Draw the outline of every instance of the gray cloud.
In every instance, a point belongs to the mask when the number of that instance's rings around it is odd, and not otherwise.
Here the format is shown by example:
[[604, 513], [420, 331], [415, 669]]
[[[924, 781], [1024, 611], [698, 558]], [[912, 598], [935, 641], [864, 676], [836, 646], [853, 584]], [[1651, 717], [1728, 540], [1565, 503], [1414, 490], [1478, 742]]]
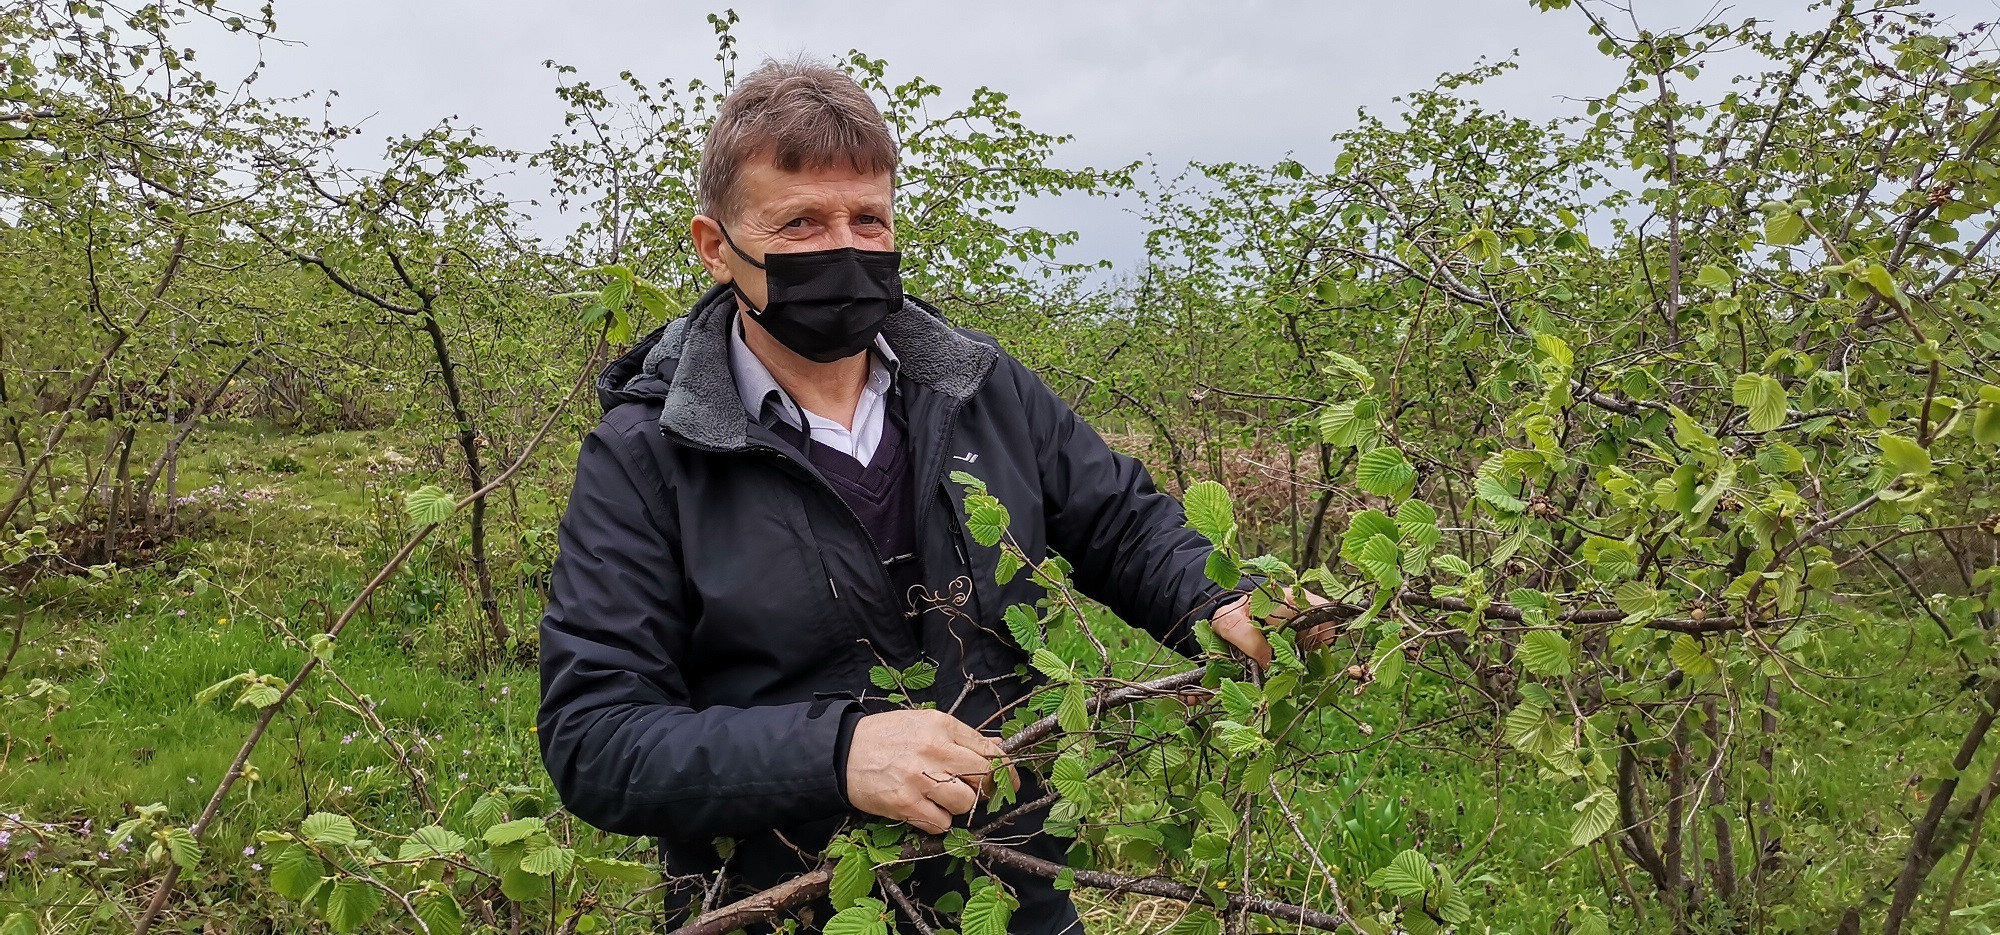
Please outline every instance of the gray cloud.
[[[1005, 5], [884, 0], [827, 2], [740, 2], [739, 50], [746, 67], [766, 56], [839, 55], [854, 47], [888, 61], [894, 77], [922, 76], [942, 86], [949, 102], [982, 85], [1005, 91], [1032, 127], [1076, 137], [1059, 155], [1073, 164], [1112, 165], [1149, 157], [1171, 168], [1191, 160], [1272, 162], [1291, 152], [1311, 161], [1330, 157], [1329, 135], [1352, 124], [1357, 107], [1386, 113], [1393, 97], [1482, 58], [1517, 56], [1520, 68], [1480, 89], [1481, 103], [1522, 116], [1542, 119], [1576, 111], [1563, 97], [1601, 93], [1619, 76], [1617, 65], [1598, 54], [1580, 14], [1535, 12], [1525, 0], [1404, 0], [1394, 3], [1248, 1], [1225, 4], [1131, 0], [1015, 0]], [[628, 68], [645, 79], [717, 76], [708, 4], [600, 0], [562, 3], [509, 0], [313, 0], [279, 5], [280, 33], [299, 45], [266, 47], [265, 95], [337, 88], [337, 118], [365, 121], [367, 139], [414, 132], [452, 114], [504, 145], [533, 149], [558, 128], [561, 112], [544, 59], [568, 63], [600, 83]], [[1021, 220], [1083, 233], [1074, 259], [1106, 257], [1128, 265], [1140, 255], [1140, 226], [1121, 203], [1064, 197], [1031, 205]], [[1809, 28], [1820, 19], [1802, 0], [1752, 0], [1725, 9], [1729, 21], [1755, 16], [1788, 28]], [[1695, 23], [1716, 5], [1706, 0], [1637, 0], [1643, 23], [1658, 28]], [[1938, 0], [1927, 5], [1965, 24], [2000, 17], [2000, 0]], [[208, 67], [219, 76], [252, 63], [254, 50], [242, 42], [204, 45]]]

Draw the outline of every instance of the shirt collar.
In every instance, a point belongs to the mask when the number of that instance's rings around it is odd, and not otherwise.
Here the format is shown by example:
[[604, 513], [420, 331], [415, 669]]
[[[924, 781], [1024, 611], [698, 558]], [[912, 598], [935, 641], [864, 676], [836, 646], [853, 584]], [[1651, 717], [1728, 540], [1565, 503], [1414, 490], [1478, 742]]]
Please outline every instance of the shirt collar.
[[[775, 415], [794, 428], [803, 429], [801, 410], [743, 339], [740, 312], [729, 326], [729, 363], [743, 407], [753, 421], [768, 425], [767, 413]], [[884, 337], [878, 333], [871, 348], [869, 374], [863, 392], [885, 396], [892, 386], [899, 364], [897, 356]]]

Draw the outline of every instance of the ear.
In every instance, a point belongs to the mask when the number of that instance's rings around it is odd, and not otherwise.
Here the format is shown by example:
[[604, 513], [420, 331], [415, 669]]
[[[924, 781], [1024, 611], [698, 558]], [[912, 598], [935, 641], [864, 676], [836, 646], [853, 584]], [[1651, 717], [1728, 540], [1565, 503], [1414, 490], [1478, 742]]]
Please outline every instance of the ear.
[[713, 279], [718, 283], [728, 283], [735, 277], [724, 259], [724, 252], [727, 248], [719, 222], [709, 216], [698, 214], [692, 219], [690, 231], [691, 239], [700, 260]]

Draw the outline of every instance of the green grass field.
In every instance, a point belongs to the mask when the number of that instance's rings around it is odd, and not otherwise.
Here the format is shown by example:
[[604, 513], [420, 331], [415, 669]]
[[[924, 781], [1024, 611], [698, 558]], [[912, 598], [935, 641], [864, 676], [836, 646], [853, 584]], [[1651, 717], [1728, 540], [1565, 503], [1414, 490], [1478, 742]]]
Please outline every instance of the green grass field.
[[[43, 931], [122, 931], [157, 867], [142, 865], [143, 840], [110, 850], [107, 832], [143, 805], [163, 803], [173, 824], [198, 815], [256, 719], [253, 708], [231, 706], [234, 688], [203, 704], [202, 689], [247, 670], [289, 678], [309, 656], [302, 640], [342, 606], [406, 530], [394, 493], [429, 479], [418, 462], [368, 432], [293, 438], [236, 426], [208, 434], [182, 481], [211, 516], [198, 537], [166, 547], [153, 566], [107, 577], [46, 577], [0, 619], [23, 622], [21, 644], [6, 675], [0, 818], [0, 912], [33, 915]], [[402, 765], [358, 710], [370, 704], [450, 816], [496, 788], [551, 798], [533, 733], [537, 681], [531, 652], [479, 652], [456, 542], [446, 537], [418, 555], [341, 637], [329, 664], [282, 714], [251, 760], [257, 779], [238, 786], [204, 843], [205, 856], [182, 888], [188, 931], [311, 931], [325, 924], [271, 890], [257, 831], [290, 828], [311, 811], [339, 811], [386, 835], [427, 824]], [[1419, 730], [1428, 713], [1446, 713], [1452, 684], [1413, 666], [1400, 698], [1345, 698], [1320, 724], [1330, 750], [1319, 775], [1304, 778], [1309, 821], [1329, 835], [1338, 873], [1349, 890], [1403, 847], [1422, 848], [1472, 882], [1479, 932], [1561, 932], [1576, 904], [1625, 905], [1628, 868], [1567, 847], [1570, 799], [1550, 794], [1550, 784], [1512, 781], [1527, 758], [1493, 755], [1494, 719], [1463, 719]], [[1820, 749], [1779, 744], [1771, 784], [1774, 820], [1819, 861], [1775, 860], [1771, 930], [1807, 930], [1836, 904], [1879, 900], [1926, 787], [1951, 754], [1920, 727], [1927, 718], [1964, 719], [1963, 700], [1926, 673], [1944, 651], [1933, 631], [1854, 615], [1852, 628], [1825, 628], [1814, 651], [1842, 672], [1866, 659], [1878, 677], [1832, 679], [1797, 671], [1801, 686], [1827, 704], [1788, 692], [1781, 735], [1828, 737]], [[1177, 914], [1148, 899], [1112, 899], [1081, 893], [1094, 931], [1164, 931]], [[1984, 933], [2000, 922], [2000, 873], [1974, 866], [1947, 931]], [[495, 572], [513, 584], [503, 599], [517, 633], [532, 634], [537, 601], [507, 563], [533, 554], [511, 542]], [[555, 517], [554, 497], [529, 482], [517, 494], [523, 527], [546, 527]], [[568, 827], [587, 851], [643, 858], [646, 844]], [[1131, 659], [1157, 652], [1150, 640], [1104, 618], [1095, 623]], [[1141, 813], [1150, 791], [1127, 783], [1116, 792], [1127, 814]], [[620, 932], [652, 923], [645, 915], [607, 916]], [[1726, 755], [1754, 760], [1755, 743], [1743, 737]], [[387, 912], [372, 925], [399, 927]]]

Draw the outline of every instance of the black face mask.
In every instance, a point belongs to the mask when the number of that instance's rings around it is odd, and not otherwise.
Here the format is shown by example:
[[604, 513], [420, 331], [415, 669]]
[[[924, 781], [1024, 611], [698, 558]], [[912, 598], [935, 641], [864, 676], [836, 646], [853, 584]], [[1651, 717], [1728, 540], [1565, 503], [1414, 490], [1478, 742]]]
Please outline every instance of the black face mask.
[[756, 261], [737, 247], [723, 228], [724, 239], [742, 259], [766, 272], [768, 299], [763, 309], [757, 308], [734, 280], [729, 284], [749, 309], [749, 314], [785, 347], [805, 358], [822, 363], [845, 359], [865, 350], [873, 343], [887, 317], [903, 302], [899, 251], [865, 251], [850, 247], [808, 252], [767, 253], [764, 263]]

